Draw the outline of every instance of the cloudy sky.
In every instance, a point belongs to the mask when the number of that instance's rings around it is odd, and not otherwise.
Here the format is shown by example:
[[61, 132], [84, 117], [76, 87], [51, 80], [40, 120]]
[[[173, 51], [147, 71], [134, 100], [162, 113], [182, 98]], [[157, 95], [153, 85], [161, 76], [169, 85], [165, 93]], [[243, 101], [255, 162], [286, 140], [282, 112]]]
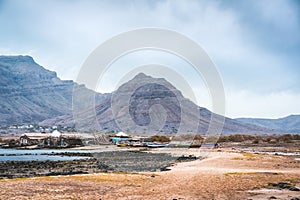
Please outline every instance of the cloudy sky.
[[[0, 55], [13, 55], [24, 54], [33, 56], [36, 61], [46, 68], [57, 72], [60, 78], [76, 80], [77, 75], [86, 58], [95, 48], [108, 39], [120, 33], [139, 28], [150, 27], [155, 27], [173, 30], [185, 35], [195, 41], [204, 49], [215, 64], [222, 78], [225, 89], [226, 99], [226, 115], [230, 117], [250, 117], [273, 118], [283, 117], [292, 114], [300, 114], [300, 12], [300, 2], [296, 0], [292, 1], [287, 0], [201, 1], [144, 1], [140, 0], [132, 1], [83, 1], [78, 0], [42, 1], [0, 0]], [[203, 100], [198, 101], [201, 106], [210, 107], [209, 98], [202, 94]], [[107, 92], [114, 88], [107, 80], [106, 87], [101, 90]], [[110, 71], [120, 72], [117, 78], [120, 79], [121, 64], [116, 66]], [[203, 87], [191, 83], [191, 87], [196, 91], [201, 91]], [[138, 54], [135, 58], [143, 58], [148, 56]], [[181, 61], [174, 65], [175, 70]]]

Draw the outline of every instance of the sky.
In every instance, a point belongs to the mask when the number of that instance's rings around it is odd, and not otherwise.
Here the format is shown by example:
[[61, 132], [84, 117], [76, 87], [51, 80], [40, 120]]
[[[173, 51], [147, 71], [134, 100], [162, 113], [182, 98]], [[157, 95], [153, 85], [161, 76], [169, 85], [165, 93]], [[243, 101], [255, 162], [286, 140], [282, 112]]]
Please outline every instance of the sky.
[[[73, 0], [46, 0], [42, 1], [34, 0], [0, 0], [0, 55], [30, 55], [41, 65], [50, 70], [56, 71], [60, 78], [66, 80], [75, 80], [83, 63], [94, 49], [107, 40], [120, 33], [140, 28], [153, 27], [176, 31], [188, 37], [200, 45], [207, 53], [214, 63], [221, 76], [225, 90], [226, 100], [226, 116], [235, 117], [279, 118], [292, 114], [300, 114], [300, 17], [300, 2], [296, 0], [248, 0], [240, 1], [236, 0], [190, 1], [151, 1], [135, 0], [129, 1], [115, 0], [111, 1]], [[115, 63], [110, 69], [110, 75], [103, 79], [99, 92], [109, 92], [115, 89], [117, 80], [121, 80], [126, 71], [124, 66], [141, 64], [149, 57], [155, 58], [157, 62], [164, 63], [174, 66], [174, 70], [180, 73], [180, 68], [187, 72], [184, 76], [196, 94], [197, 102], [200, 106], [211, 108], [209, 95], [203, 85], [192, 78], [193, 72], [189, 70], [190, 67], [172, 56], [150, 52], [150, 53], [137, 53]]]

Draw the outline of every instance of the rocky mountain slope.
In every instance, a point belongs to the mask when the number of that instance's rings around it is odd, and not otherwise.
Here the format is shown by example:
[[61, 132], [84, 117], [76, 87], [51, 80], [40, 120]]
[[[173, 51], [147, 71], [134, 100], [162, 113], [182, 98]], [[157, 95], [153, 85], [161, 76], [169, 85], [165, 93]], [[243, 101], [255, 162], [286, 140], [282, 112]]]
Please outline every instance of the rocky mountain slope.
[[[0, 56], [0, 125], [4, 125], [28, 123], [36, 123], [51, 118], [63, 115], [70, 114], [72, 109], [72, 95], [74, 83], [73, 81], [63, 81], [58, 78], [55, 72], [50, 71], [37, 64], [31, 56]], [[79, 88], [88, 93], [94, 93], [93, 91], [86, 89], [83, 85]], [[97, 94], [97, 99], [101, 99], [101, 94]]]
[[[131, 80], [121, 86], [111, 94], [100, 94], [86, 88], [71, 81], [64, 81], [59, 79], [55, 72], [50, 71], [37, 64], [31, 56], [0, 56], [0, 125], [4, 125], [28, 123], [39, 123], [42, 125], [58, 125], [71, 126], [76, 125], [79, 130], [122, 131], [155, 133], [159, 132], [174, 133], [180, 132], [184, 133], [195, 132], [206, 133], [210, 125], [211, 115], [217, 116], [216, 124], [221, 123], [221, 117], [204, 108], [199, 107], [191, 101], [187, 99], [173, 86], [163, 78], [153, 78], [144, 74], [139, 74]], [[291, 116], [286, 119], [279, 119], [274, 123], [264, 120], [235, 119], [225, 118], [223, 133], [250, 133], [254, 134], [284, 132], [299, 132], [299, 119], [295, 116]], [[95, 99], [96, 107], [91, 107], [88, 109], [79, 109], [80, 113], [75, 113], [75, 122], [73, 117], [72, 106], [73, 89], [75, 85], [81, 96], [88, 96], [95, 95]]]
[[[191, 101], [183, 96], [178, 90], [163, 78], [153, 78], [142, 73], [136, 76], [131, 80], [119, 87], [117, 91], [113, 92], [110, 99], [108, 98], [95, 107], [96, 116], [98, 123], [94, 123], [93, 117], [91, 114], [93, 109], [84, 111], [77, 116], [83, 116], [78, 121], [77, 128], [85, 130], [95, 130], [108, 131], [119, 130], [141, 133], [157, 133], [161, 132], [168, 133], [187, 133], [195, 132], [206, 133], [210, 124], [211, 116], [214, 114], [207, 109], [199, 107]], [[225, 118], [223, 133], [250, 133], [254, 134], [267, 133], [272, 133], [273, 131], [267, 128], [241, 122], [229, 118]], [[72, 115], [69, 115], [58, 118], [47, 120], [40, 124], [44, 125], [58, 124], [72, 126], [74, 121]], [[217, 117], [217, 120], [222, 119]]]
[[300, 115], [291, 115], [286, 117], [277, 119], [269, 119], [249, 118], [237, 118], [238, 121], [246, 123], [263, 127], [265, 127], [277, 130], [284, 133], [284, 132], [289, 133], [300, 133]]

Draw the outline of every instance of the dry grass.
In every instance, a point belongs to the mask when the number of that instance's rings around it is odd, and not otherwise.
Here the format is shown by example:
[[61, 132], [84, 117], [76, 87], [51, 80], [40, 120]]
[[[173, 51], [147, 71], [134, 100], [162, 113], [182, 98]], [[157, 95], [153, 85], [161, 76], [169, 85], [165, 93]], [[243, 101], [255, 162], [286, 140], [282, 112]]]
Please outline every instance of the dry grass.
[[240, 157], [235, 157], [230, 160], [244, 160], [244, 158]]
[[57, 176], [47, 176], [43, 177], [27, 178], [22, 178], [12, 179], [12, 181], [31, 181], [29, 180], [44, 181], [55, 182], [63, 178], [66, 181], [76, 181], [83, 182], [87, 181], [96, 182], [110, 182], [119, 183], [134, 182], [138, 182], [143, 181], [149, 178], [151, 178], [152, 175], [145, 174], [121, 172], [116, 172], [118, 173], [103, 173], [91, 174], [77, 175]]
[[254, 158], [262, 156], [259, 154], [257, 154], [246, 152], [247, 153], [242, 153], [243, 156], [247, 158]]
[[253, 175], [282, 175], [282, 173], [274, 172], [229, 172], [231, 173], [226, 173], [223, 175], [228, 176], [238, 176]]
[[262, 157], [262, 155], [258, 154], [257, 154], [246, 152], [242, 153], [241, 152], [242, 157], [234, 157], [230, 159], [232, 160], [252, 160]]

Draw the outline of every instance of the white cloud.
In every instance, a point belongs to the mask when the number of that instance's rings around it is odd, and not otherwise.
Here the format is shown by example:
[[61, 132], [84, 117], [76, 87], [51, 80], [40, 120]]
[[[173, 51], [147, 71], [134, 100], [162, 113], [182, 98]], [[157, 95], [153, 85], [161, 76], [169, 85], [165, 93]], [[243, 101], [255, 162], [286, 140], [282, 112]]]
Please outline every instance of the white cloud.
[[[106, 40], [115, 35], [128, 30], [145, 27], [157, 27], [170, 29], [183, 33], [203, 46], [216, 64], [220, 71], [226, 88], [232, 88], [227, 95], [228, 99], [227, 103], [229, 116], [280, 116], [294, 112], [300, 113], [300, 108], [294, 102], [300, 95], [289, 90], [295, 89], [299, 91], [300, 72], [296, 58], [300, 49], [300, 41], [299, 14], [290, 1], [243, 1], [244, 7], [235, 2], [236, 7], [227, 2], [215, 1], [133, 1], [126, 2], [120, 1], [15, 1], [11, 0], [4, 3], [0, 13], [0, 26], [7, 28], [0, 33], [0, 54], [31, 54], [38, 63], [51, 70], [56, 71], [61, 78], [75, 80], [80, 67], [89, 54], [99, 45]], [[272, 98], [276, 98], [273, 102], [286, 99], [289, 103], [275, 107], [269, 106]], [[202, 98], [203, 104], [209, 107], [209, 98]], [[192, 86], [195, 90], [199, 91], [200, 86]], [[269, 43], [283, 46], [268, 46]], [[252, 101], [251, 106], [247, 99]], [[245, 103], [245, 107], [241, 102]]]
[[227, 107], [226, 116], [233, 117], [233, 118], [240, 117], [249, 117], [272, 118], [284, 117], [293, 114], [299, 114], [300, 106], [299, 101], [300, 97], [300, 93], [284, 92], [278, 92], [274, 93], [262, 94], [256, 93], [252, 91], [244, 90], [239, 91], [235, 90], [230, 90], [226, 92], [226, 101]]

